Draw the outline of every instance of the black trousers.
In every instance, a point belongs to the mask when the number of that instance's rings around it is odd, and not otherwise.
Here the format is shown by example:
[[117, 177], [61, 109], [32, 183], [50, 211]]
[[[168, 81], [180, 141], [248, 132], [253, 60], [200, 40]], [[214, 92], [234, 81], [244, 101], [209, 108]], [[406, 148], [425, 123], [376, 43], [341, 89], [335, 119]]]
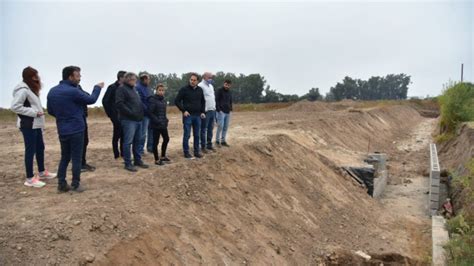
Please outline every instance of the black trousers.
[[113, 120], [111, 119], [113, 126], [112, 146], [114, 155], [114, 159], [115, 158], [123, 157], [123, 133], [121, 124], [119, 120]]
[[158, 151], [158, 147], [160, 135], [162, 136], [163, 140], [163, 142], [161, 148], [161, 156], [164, 157], [166, 156], [166, 151], [169, 140], [169, 137], [167, 128], [163, 128], [165, 129], [153, 129], [153, 150], [155, 161], [159, 160]]
[[85, 124], [84, 139], [83, 145], [82, 158], [82, 166], [86, 165], [87, 161], [86, 160], [87, 147], [89, 142], [88, 131], [88, 127], [87, 120], [85, 120]]

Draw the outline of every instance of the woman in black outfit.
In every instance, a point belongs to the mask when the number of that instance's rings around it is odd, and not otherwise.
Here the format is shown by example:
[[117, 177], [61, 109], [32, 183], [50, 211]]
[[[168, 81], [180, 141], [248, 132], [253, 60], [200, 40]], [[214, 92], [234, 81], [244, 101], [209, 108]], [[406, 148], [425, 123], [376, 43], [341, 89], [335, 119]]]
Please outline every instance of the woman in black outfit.
[[[164, 97], [165, 88], [163, 84], [158, 84], [156, 90], [156, 94], [148, 97], [149, 105], [150, 126], [153, 131], [153, 151], [155, 160], [155, 164], [160, 165], [170, 162], [166, 155], [167, 146], [169, 141], [169, 137], [167, 128], [168, 126], [168, 119], [166, 114], [167, 104]], [[158, 155], [158, 150], [159, 138], [161, 135], [163, 139], [163, 142], [161, 148], [161, 159]]]

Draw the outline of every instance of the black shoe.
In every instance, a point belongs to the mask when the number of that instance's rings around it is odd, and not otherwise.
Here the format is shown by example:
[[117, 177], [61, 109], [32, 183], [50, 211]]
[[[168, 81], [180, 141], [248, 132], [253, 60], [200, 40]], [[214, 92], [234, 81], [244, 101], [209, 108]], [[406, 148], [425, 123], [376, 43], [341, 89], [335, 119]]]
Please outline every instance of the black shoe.
[[212, 147], [208, 147], [207, 150], [212, 152], [216, 152], [217, 150], [216, 149]]
[[160, 160], [156, 161], [155, 160], [155, 165], [161, 165], [159, 166], [165, 165], [164, 161]]
[[206, 154], [210, 152], [205, 148], [200, 149], [203, 151], [201, 152]]
[[198, 153], [194, 155], [194, 157], [199, 159], [204, 157], [203, 156], [201, 153]]
[[230, 147], [226, 142], [222, 142], [221, 145], [222, 146], [226, 147]]
[[166, 157], [161, 157], [161, 159], [160, 160], [164, 162], [171, 162], [171, 161], [168, 157], [164, 156]]
[[138, 167], [146, 169], [147, 168], [148, 168], [150, 167], [146, 164], [142, 162], [144, 161], [138, 161], [140, 162], [136, 162], [135, 161], [134, 166], [138, 166]]
[[192, 160], [193, 159], [195, 158], [191, 155], [192, 154], [186, 153], [184, 154], [184, 158]]
[[86, 189], [83, 185], [79, 185], [75, 187], [72, 187], [72, 191], [74, 192], [81, 193], [87, 190]]
[[71, 187], [67, 184], [63, 185], [58, 185], [58, 193], [65, 193], [71, 190]]
[[215, 145], [218, 147], [220, 147], [220, 142], [216, 141]]
[[124, 169], [125, 169], [131, 172], [137, 172], [136, 166], [135, 168], [133, 165], [125, 165]]
[[86, 163], [87, 164], [82, 165], [81, 169], [81, 173], [82, 172], [88, 171], [91, 172], [95, 171], [96, 168], [95, 167], [90, 165]]

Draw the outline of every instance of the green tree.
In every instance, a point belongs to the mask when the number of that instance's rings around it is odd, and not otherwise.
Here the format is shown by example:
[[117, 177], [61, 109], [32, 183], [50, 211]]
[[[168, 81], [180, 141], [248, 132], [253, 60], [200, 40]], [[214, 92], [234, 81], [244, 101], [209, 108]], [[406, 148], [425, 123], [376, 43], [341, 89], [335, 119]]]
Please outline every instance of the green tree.
[[308, 93], [302, 96], [301, 99], [305, 99], [309, 101], [313, 101], [322, 100], [323, 98], [319, 91], [319, 88], [311, 88]]
[[335, 86], [331, 88], [326, 98], [329, 100], [334, 100], [336, 101], [344, 99], [370, 100], [391, 99], [398, 100], [407, 98], [408, 86], [411, 83], [410, 76], [403, 74], [390, 74], [384, 77], [371, 77], [369, 80], [353, 79], [347, 76], [343, 79], [342, 84], [338, 82]]

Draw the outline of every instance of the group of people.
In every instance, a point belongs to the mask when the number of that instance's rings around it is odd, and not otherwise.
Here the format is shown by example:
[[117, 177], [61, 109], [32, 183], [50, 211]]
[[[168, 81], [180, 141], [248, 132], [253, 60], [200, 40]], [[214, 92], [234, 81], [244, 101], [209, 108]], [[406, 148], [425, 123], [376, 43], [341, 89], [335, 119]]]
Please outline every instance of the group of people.
[[[76, 66], [68, 66], [62, 70], [62, 79], [57, 86], [51, 88], [47, 96], [47, 111], [56, 121], [61, 150], [61, 157], [57, 173], [50, 173], [44, 166], [44, 150], [43, 131], [45, 123], [43, 109], [39, 95], [41, 88], [41, 81], [37, 70], [31, 67], [24, 68], [22, 75], [23, 81], [14, 88], [11, 110], [18, 115], [18, 126], [23, 135], [25, 146], [25, 158], [26, 178], [24, 185], [31, 187], [44, 187], [46, 179], [58, 178], [58, 192], [83, 192], [86, 188], [81, 184], [80, 176], [82, 171], [94, 171], [95, 167], [87, 163], [86, 158], [88, 141], [87, 105], [95, 104], [104, 86], [103, 82], [96, 84], [90, 94], [80, 87], [81, 69]], [[163, 165], [171, 161], [166, 154], [169, 141], [167, 110], [165, 98], [166, 85], [160, 83], [154, 88], [150, 88], [150, 76], [145, 73], [138, 76], [133, 72], [119, 71], [115, 82], [108, 87], [102, 101], [106, 113], [113, 125], [112, 148], [115, 159], [123, 158], [126, 170], [136, 172], [138, 168], [150, 168], [141, 160], [146, 150], [154, 154], [155, 165]], [[182, 113], [183, 131], [183, 138], [182, 142], [184, 157], [188, 159], [203, 158], [202, 153], [216, 152], [213, 143], [214, 126], [217, 121], [215, 145], [228, 147], [226, 136], [232, 110], [231, 80], [225, 80], [223, 87], [214, 92], [212, 73], [205, 72], [199, 84], [199, 75], [191, 74], [189, 84], [181, 88], [174, 102]], [[69, 186], [66, 180], [67, 167], [72, 160], [72, 180]], [[189, 144], [191, 129], [193, 134], [193, 157], [190, 151]], [[35, 156], [39, 173], [35, 176], [33, 168]], [[162, 137], [161, 156], [157, 150]]]

